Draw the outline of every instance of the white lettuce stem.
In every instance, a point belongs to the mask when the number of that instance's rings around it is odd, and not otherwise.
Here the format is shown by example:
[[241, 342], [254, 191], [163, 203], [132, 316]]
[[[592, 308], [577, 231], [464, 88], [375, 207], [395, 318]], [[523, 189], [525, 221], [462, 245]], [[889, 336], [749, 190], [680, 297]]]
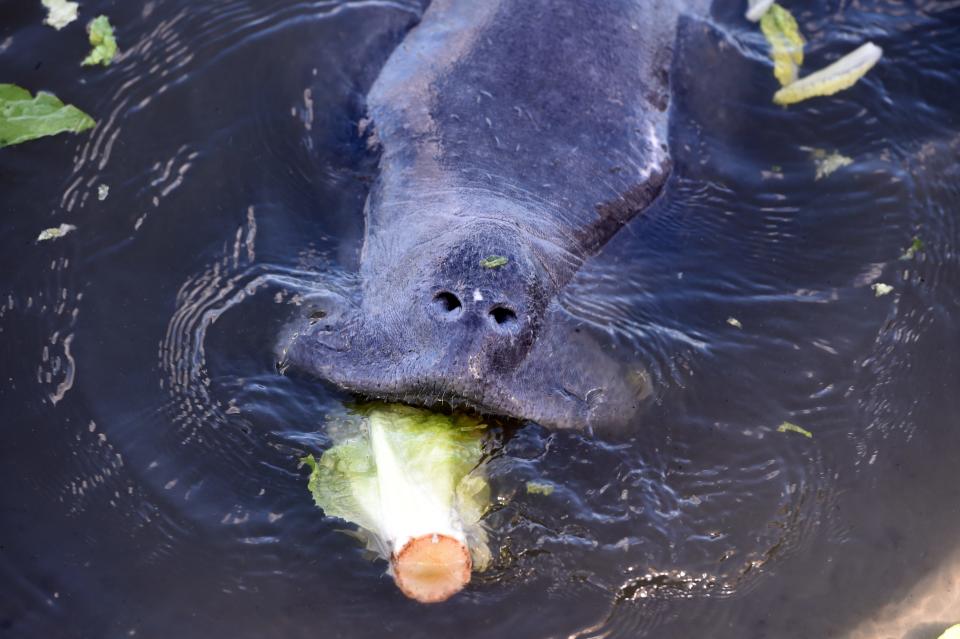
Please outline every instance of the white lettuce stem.
[[369, 423], [371, 445], [377, 469], [381, 516], [381, 533], [389, 543], [394, 554], [398, 553], [412, 538], [434, 534], [445, 535], [465, 543], [465, 537], [452, 504], [452, 493], [448, 495], [432, 490], [430, 486], [417, 481], [415, 473], [410, 472], [391, 444], [389, 420], [372, 416]]

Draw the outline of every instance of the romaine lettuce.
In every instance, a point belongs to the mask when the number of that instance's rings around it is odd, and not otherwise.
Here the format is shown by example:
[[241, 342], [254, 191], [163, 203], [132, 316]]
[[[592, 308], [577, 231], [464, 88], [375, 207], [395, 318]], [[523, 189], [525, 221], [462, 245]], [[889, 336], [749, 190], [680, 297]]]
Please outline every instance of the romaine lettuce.
[[489, 505], [489, 488], [482, 465], [484, 426], [478, 419], [462, 415], [449, 416], [407, 406], [379, 404], [362, 410], [365, 418], [334, 434], [336, 443], [317, 460], [311, 455], [303, 459], [312, 468], [308, 486], [317, 505], [328, 515], [359, 525], [370, 549], [390, 562], [394, 579], [405, 594], [422, 602], [442, 601], [459, 591], [470, 579], [471, 570], [485, 570], [490, 560], [486, 534], [479, 521]]

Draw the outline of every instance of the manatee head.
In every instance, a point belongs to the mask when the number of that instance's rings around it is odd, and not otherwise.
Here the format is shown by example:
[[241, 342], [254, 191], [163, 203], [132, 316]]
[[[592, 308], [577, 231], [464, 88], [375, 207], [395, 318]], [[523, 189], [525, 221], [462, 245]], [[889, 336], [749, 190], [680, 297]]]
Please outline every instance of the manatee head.
[[[368, 234], [362, 258], [362, 284], [355, 293], [321, 292], [304, 300], [303, 311], [283, 345], [282, 363], [364, 397], [399, 401], [426, 406], [449, 406], [536, 422], [556, 428], [616, 427], [632, 422], [650, 388], [643, 373], [614, 359], [556, 303], [556, 295], [575, 259], [549, 241], [503, 220], [461, 216], [437, 226], [408, 228], [402, 240]], [[417, 241], [406, 241], [411, 233]]]

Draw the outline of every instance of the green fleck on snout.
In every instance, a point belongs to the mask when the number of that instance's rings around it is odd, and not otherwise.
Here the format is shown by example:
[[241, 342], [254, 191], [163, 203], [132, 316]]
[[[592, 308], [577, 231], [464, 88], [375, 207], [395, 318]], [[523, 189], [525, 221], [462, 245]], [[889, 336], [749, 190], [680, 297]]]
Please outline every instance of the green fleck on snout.
[[485, 268], [498, 268], [505, 265], [510, 261], [506, 256], [492, 255], [480, 260], [480, 265]]

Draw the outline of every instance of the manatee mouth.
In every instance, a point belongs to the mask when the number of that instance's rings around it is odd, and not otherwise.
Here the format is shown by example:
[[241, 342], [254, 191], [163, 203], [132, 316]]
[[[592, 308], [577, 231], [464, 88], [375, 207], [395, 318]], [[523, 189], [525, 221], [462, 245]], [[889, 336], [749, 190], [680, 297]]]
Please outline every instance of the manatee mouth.
[[504, 338], [521, 344], [522, 357], [516, 360], [510, 349], [491, 352], [489, 348], [467, 348], [455, 341], [452, 348], [437, 348], [418, 339], [417, 333], [394, 336], [383, 330], [382, 319], [369, 317], [336, 295], [322, 295], [306, 304], [304, 316], [294, 323], [294, 329], [281, 346], [281, 368], [299, 371], [363, 398], [399, 402], [425, 407], [462, 409], [524, 421], [532, 421], [548, 427], [584, 429], [621, 429], [633, 423], [650, 393], [649, 379], [643, 369], [626, 366], [610, 358], [588, 334], [567, 320], [556, 310], [546, 314], [533, 343], [524, 345], [522, 334]]

